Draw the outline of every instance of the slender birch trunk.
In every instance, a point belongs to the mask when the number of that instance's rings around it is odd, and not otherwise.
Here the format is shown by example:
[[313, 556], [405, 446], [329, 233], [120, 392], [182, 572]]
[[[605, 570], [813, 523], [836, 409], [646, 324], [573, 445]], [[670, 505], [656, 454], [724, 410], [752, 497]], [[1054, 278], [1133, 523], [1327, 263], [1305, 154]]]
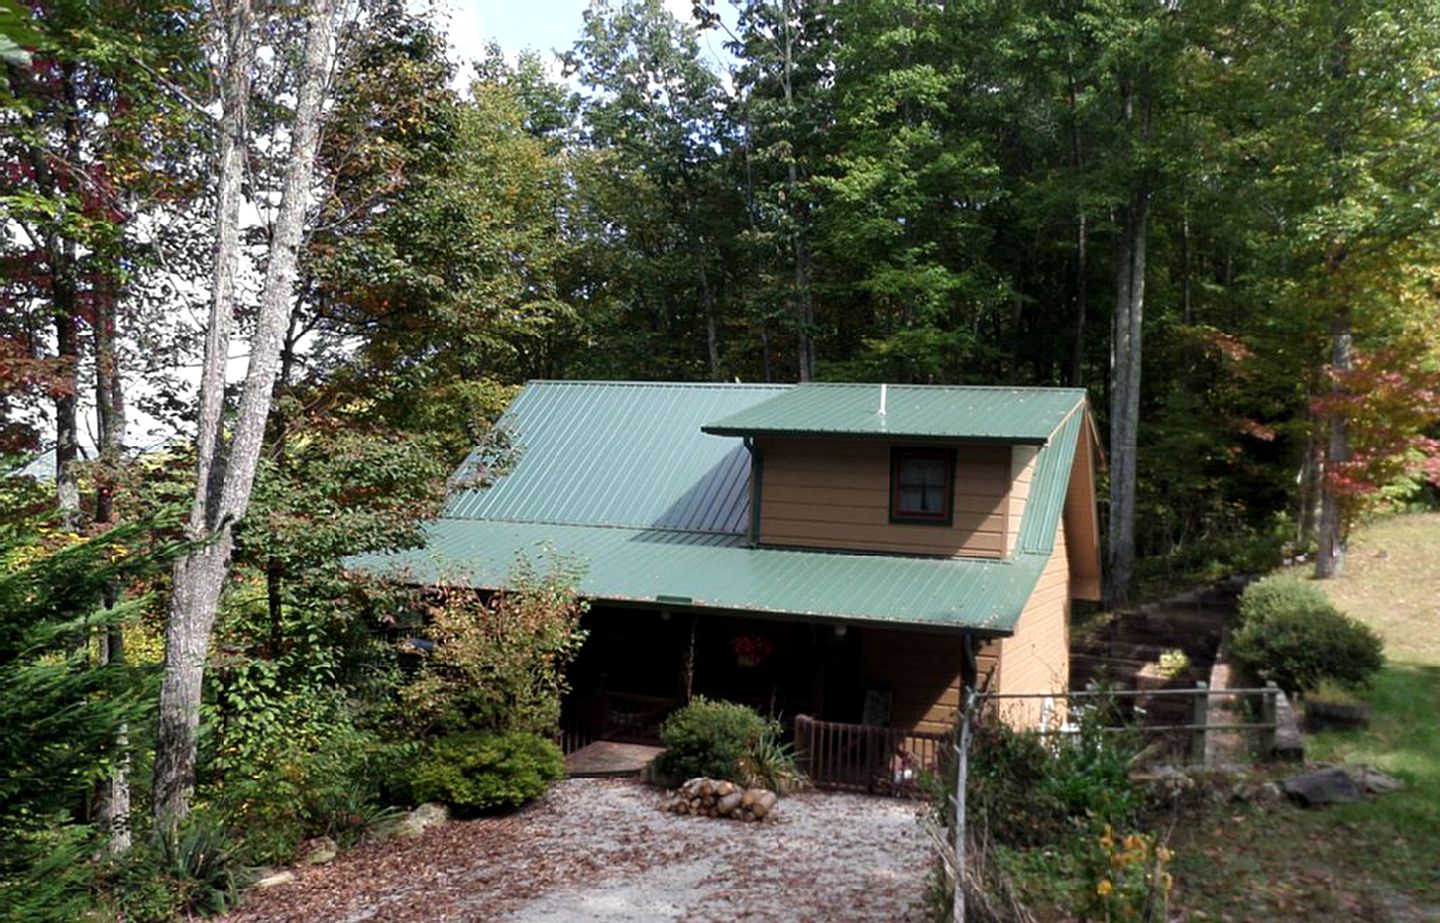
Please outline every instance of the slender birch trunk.
[[[94, 320], [95, 382], [100, 464], [96, 477], [94, 522], [103, 527], [112, 523], [114, 518], [113, 504], [116, 479], [124, 454], [125, 410], [116, 346], [116, 330], [118, 293], [112, 281], [104, 287], [97, 300]], [[102, 828], [110, 833], [106, 847], [111, 855], [126, 853], [131, 845], [130, 815], [131, 803], [129, 780], [128, 727], [122, 725], [116, 732], [115, 745], [119, 758], [110, 776], [101, 783], [98, 814]], [[113, 625], [107, 628], [101, 647], [101, 663], [118, 665], [124, 663], [124, 637], [121, 627]], [[113, 585], [106, 588], [104, 602], [107, 608], [113, 608], [118, 600], [118, 589]]]
[[197, 439], [197, 485], [189, 523], [190, 537], [205, 543], [176, 564], [168, 625], [156, 754], [154, 811], [158, 825], [172, 829], [187, 813], [195, 775], [196, 743], [205, 658], [233, 546], [233, 526], [247, 511], [279, 363], [282, 342], [292, 308], [297, 258], [306, 216], [327, 81], [332, 60], [335, 0], [317, 0], [309, 11], [288, 162], [273, 233], [249, 365], [231, 438], [223, 439], [220, 417], [229, 330], [234, 311], [234, 274], [238, 256], [240, 178], [253, 47], [249, 38], [253, 23], [248, 0], [236, 0], [226, 11], [225, 57], [214, 282]]
[[[1339, 576], [1343, 571], [1345, 548], [1345, 518], [1340, 497], [1325, 483], [1335, 466], [1349, 460], [1351, 456], [1348, 422], [1343, 412], [1337, 409], [1330, 417], [1321, 486], [1321, 505], [1317, 531], [1318, 545], [1315, 572], [1317, 580]], [[1332, 324], [1331, 343], [1331, 365], [1336, 372], [1347, 372], [1353, 367], [1353, 337], [1351, 315], [1347, 305], [1338, 310]], [[1342, 386], [1337, 378], [1332, 387], [1337, 393]]]

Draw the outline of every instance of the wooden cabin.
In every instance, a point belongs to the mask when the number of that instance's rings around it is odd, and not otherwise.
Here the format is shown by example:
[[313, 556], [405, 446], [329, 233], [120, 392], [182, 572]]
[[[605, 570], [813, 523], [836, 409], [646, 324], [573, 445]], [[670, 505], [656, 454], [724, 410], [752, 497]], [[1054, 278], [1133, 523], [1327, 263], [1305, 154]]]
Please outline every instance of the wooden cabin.
[[[695, 693], [744, 701], [777, 715], [935, 734], [952, 727], [966, 685], [1002, 692], [1059, 693], [1068, 677], [1068, 622], [1072, 599], [1098, 599], [1100, 576], [1094, 478], [1100, 458], [1094, 425], [1082, 390], [854, 384], [765, 385], [539, 381], [526, 386], [497, 424], [493, 443], [477, 448], [457, 476], [506, 455], [491, 486], [457, 490], [420, 551], [358, 559], [365, 570], [409, 573], [412, 579], [500, 591], [517, 556], [564, 559], [581, 567], [577, 590], [592, 601], [589, 638], [572, 672], [571, 719], [604, 695], [613, 732], [644, 736], [662, 715]], [[1043, 698], [1012, 702], [1004, 712], [1013, 723], [1033, 726], [1045, 715]]]

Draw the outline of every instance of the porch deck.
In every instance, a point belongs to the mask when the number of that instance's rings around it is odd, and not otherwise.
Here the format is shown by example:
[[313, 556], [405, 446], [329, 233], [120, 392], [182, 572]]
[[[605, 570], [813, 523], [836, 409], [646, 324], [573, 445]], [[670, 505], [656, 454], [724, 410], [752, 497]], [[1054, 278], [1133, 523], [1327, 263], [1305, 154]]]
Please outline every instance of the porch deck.
[[638, 777], [650, 762], [663, 751], [663, 747], [606, 740], [597, 740], [567, 755], [565, 759], [567, 776], [574, 778]]

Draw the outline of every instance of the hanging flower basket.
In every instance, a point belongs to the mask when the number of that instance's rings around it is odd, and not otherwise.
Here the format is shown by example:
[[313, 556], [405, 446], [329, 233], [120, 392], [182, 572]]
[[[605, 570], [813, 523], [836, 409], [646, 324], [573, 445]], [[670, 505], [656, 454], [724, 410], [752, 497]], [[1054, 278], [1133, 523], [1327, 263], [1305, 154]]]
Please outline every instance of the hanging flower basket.
[[755, 667], [770, 654], [773, 649], [770, 643], [760, 635], [751, 634], [735, 636], [731, 641], [731, 646], [736, 658], [737, 665], [744, 667]]

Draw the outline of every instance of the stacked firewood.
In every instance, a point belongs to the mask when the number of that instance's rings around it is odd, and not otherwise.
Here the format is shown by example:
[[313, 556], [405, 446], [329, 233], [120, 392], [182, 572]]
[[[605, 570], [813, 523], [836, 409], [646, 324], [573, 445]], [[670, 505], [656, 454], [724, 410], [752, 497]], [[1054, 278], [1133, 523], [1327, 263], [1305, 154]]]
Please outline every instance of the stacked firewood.
[[761, 821], [773, 816], [772, 811], [778, 799], [776, 792], [761, 788], [746, 788], [729, 781], [704, 778], [695, 778], [686, 782], [675, 792], [669, 795], [660, 805], [661, 809], [672, 813], [736, 819], [743, 821]]

